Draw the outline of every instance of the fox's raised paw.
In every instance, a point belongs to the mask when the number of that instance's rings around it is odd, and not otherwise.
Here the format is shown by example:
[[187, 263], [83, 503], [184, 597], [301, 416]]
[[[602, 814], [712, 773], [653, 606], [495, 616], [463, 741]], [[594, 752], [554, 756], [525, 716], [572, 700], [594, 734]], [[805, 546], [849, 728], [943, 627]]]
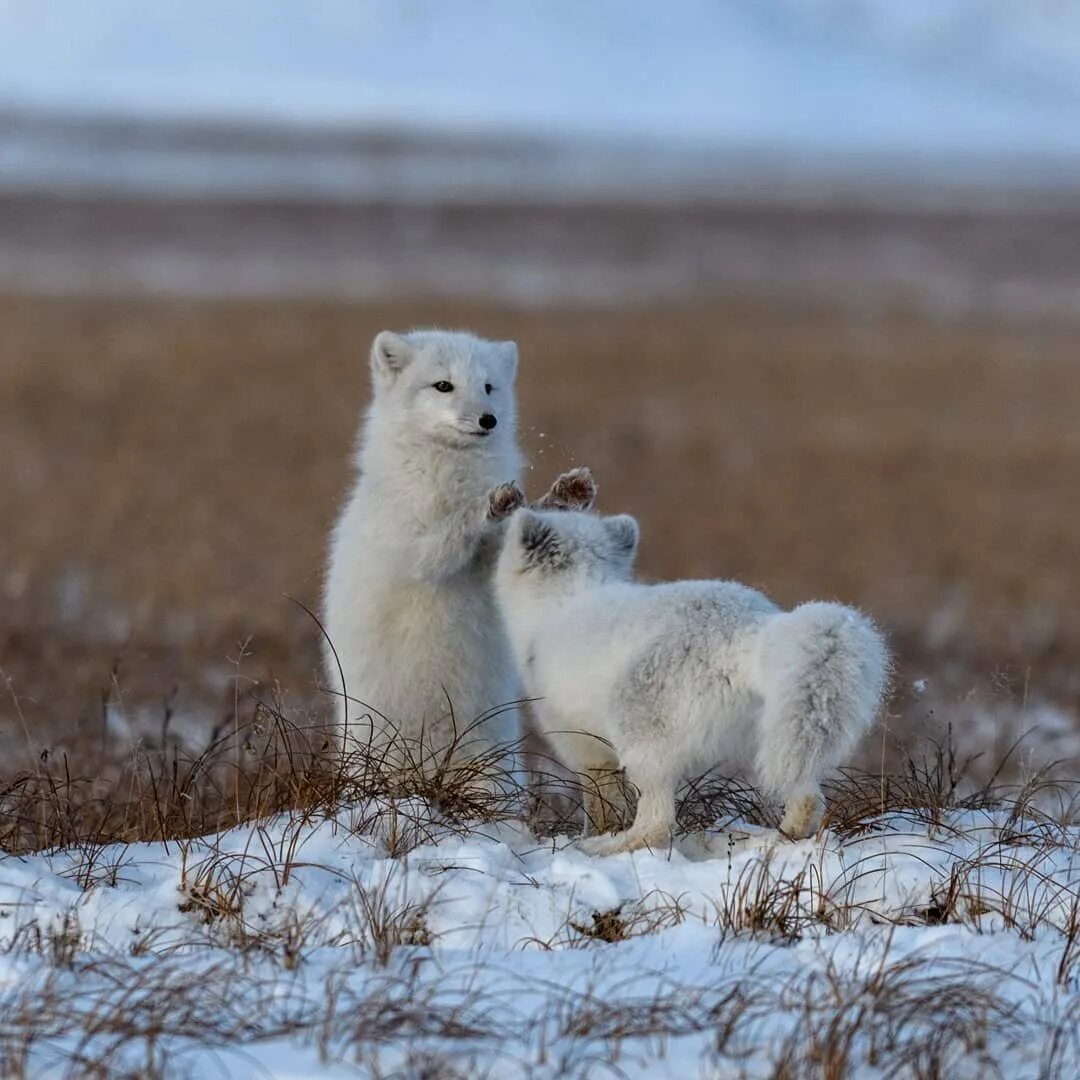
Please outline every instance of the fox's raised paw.
[[597, 494], [597, 485], [589, 468], [581, 465], [560, 475], [554, 482], [548, 491], [536, 505], [539, 509], [573, 510], [585, 511], [590, 509], [595, 502]]
[[526, 498], [520, 487], [515, 482], [508, 482], [496, 486], [488, 492], [488, 520], [496, 521], [504, 519], [526, 503]]

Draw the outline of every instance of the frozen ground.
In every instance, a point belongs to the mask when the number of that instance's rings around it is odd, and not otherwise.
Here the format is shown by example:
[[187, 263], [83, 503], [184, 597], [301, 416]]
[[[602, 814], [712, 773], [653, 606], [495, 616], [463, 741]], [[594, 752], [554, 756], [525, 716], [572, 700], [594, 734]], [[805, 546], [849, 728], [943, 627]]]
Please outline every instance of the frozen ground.
[[1020, 802], [849, 815], [814, 841], [776, 843], [774, 832], [736, 822], [679, 838], [675, 849], [596, 859], [582, 855], [567, 836], [539, 839], [518, 823], [451, 825], [417, 802], [366, 803], [328, 814], [280, 816], [202, 839], [123, 845], [93, 845], [5, 859], [0, 867], [0, 1066], [5, 1075], [113, 1075], [272, 1076], [856, 1076], [1051, 1077], [1078, 1075], [1080, 833]]

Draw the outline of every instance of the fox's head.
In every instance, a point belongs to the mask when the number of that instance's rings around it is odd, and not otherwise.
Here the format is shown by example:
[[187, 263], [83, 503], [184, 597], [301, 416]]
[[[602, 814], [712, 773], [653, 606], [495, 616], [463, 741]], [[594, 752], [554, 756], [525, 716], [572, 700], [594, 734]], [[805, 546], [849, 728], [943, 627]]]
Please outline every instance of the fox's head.
[[400, 334], [383, 330], [374, 340], [370, 354], [375, 401], [390, 402], [389, 419], [411, 432], [449, 447], [465, 449], [513, 440], [516, 423], [513, 388], [517, 364], [517, 346], [513, 341], [491, 342], [467, 333], [421, 330]]
[[514, 514], [506, 531], [497, 572], [503, 580], [572, 586], [630, 579], [640, 534], [637, 522], [629, 515], [603, 516], [584, 512], [562, 511], [540, 512], [523, 508]]

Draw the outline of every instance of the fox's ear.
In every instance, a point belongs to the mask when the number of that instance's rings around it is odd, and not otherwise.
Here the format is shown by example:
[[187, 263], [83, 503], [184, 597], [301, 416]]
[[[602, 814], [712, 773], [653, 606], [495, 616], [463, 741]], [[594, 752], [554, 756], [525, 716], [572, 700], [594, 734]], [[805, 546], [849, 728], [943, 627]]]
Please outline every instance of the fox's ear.
[[521, 544], [524, 549], [528, 550], [536, 546], [543, 537], [551, 532], [550, 526], [546, 524], [540, 516], [526, 506], [517, 511], [517, 525]]
[[559, 562], [563, 556], [558, 534], [544, 518], [525, 507], [516, 512], [521, 547], [527, 562], [534, 564], [546, 564]]
[[618, 552], [631, 556], [636, 550], [639, 538], [639, 526], [635, 519], [628, 515], [617, 515], [604, 519], [604, 525], [612, 544]]
[[373, 373], [377, 378], [392, 379], [402, 372], [413, 358], [413, 348], [404, 337], [384, 329], [374, 340], [371, 351], [371, 364]]
[[510, 341], [495, 342], [496, 350], [504, 368], [508, 382], [513, 382], [518, 364], [518, 348], [516, 342]]

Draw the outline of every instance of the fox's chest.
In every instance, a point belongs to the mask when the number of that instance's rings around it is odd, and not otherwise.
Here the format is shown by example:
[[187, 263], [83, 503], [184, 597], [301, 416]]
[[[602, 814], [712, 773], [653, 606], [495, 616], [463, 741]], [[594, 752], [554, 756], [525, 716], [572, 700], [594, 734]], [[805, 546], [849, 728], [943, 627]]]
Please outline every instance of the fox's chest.
[[375, 590], [369, 609], [373, 629], [385, 642], [393, 642], [403, 647], [418, 639], [435, 638], [449, 640], [497, 625], [497, 619], [490, 591], [481, 584], [464, 579], [432, 585], [421, 581], [399, 580]]

